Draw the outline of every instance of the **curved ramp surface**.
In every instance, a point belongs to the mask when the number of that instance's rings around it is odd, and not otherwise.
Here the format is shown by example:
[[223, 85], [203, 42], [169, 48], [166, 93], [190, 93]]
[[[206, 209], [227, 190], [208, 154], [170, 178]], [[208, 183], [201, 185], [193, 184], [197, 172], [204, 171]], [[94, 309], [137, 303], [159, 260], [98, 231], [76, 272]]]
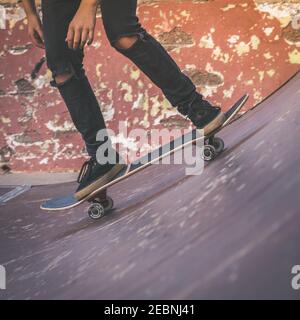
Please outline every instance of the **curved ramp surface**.
[[39, 210], [40, 202], [46, 198], [68, 192], [74, 188], [73, 184], [37, 187], [0, 206], [0, 263], [7, 268], [7, 291], [0, 291], [0, 299], [31, 298], [65, 299], [70, 298], [127, 299], [160, 298], [175, 299], [226, 298], [299, 298], [299, 292], [292, 289], [292, 267], [300, 263], [300, 223], [299, 208], [300, 186], [300, 151], [299, 147], [300, 125], [300, 74], [297, 75], [254, 110], [249, 112], [220, 134], [226, 142], [227, 150], [215, 161], [207, 165], [203, 174], [199, 176], [186, 176], [184, 166], [153, 166], [112, 188], [110, 192], [116, 203], [116, 210], [97, 223], [90, 221], [85, 212], [85, 206], [59, 213], [46, 213]]

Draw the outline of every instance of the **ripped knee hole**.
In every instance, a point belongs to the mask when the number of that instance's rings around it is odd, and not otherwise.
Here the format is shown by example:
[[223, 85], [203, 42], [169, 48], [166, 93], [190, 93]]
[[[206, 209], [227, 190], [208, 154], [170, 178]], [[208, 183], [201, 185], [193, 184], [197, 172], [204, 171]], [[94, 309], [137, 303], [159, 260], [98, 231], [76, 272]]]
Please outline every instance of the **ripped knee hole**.
[[136, 35], [132, 36], [128, 36], [120, 37], [115, 43], [116, 48], [126, 50], [130, 49], [138, 40], [140, 38]]
[[55, 76], [54, 78], [57, 85], [62, 85], [72, 78], [74, 74], [75, 73], [69, 72], [65, 72], [67, 73], [60, 74]]

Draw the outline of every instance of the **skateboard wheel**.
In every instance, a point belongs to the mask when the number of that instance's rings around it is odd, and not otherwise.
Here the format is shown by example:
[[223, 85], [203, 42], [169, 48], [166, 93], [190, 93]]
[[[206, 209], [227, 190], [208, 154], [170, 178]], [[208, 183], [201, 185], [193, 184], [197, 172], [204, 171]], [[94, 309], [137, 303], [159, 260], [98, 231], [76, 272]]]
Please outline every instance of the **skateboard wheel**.
[[225, 148], [225, 144], [223, 140], [221, 138], [215, 137], [213, 140], [213, 145], [217, 154], [221, 153]]
[[216, 155], [216, 150], [214, 146], [210, 145], [205, 145], [203, 148], [202, 159], [205, 161], [211, 161], [215, 159]]
[[94, 220], [98, 220], [102, 218], [105, 214], [105, 208], [102, 204], [98, 203], [94, 203], [89, 207], [88, 212], [88, 214], [90, 218]]

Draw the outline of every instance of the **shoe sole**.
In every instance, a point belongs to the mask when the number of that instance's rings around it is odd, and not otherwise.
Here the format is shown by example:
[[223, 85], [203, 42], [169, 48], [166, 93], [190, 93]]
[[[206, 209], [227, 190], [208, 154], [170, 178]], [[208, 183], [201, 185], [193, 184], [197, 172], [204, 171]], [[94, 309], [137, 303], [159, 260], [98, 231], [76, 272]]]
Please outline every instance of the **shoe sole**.
[[204, 136], [208, 136], [210, 133], [214, 131], [220, 127], [225, 123], [226, 119], [226, 117], [224, 113], [222, 111], [218, 116], [207, 125], [203, 128], [204, 132]]
[[115, 178], [121, 170], [122, 171], [126, 166], [127, 165], [116, 164], [113, 168], [100, 178], [81, 190], [75, 193], [75, 198], [79, 201], [85, 198], [94, 191], [107, 184]]

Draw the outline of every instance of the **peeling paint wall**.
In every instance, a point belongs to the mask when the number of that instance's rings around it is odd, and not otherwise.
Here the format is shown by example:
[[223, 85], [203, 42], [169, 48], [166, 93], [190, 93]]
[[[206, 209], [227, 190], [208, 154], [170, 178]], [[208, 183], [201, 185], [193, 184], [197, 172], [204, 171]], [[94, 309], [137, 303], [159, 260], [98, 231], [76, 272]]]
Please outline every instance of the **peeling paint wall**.
[[[186, 0], [178, 1], [172, 0], [150, 1], [140, 1], [139, 12], [140, 19], [147, 30], [161, 42], [207, 98], [225, 110], [238, 98], [247, 91], [251, 96], [247, 108], [251, 107], [273, 91], [300, 68], [300, 30], [293, 28], [292, 23], [300, 13], [300, 0], [282, 1], [245, 1], [229, 0], [208, 1]], [[1, 67], [0, 72], [0, 163], [3, 171], [68, 171], [77, 170], [86, 156], [83, 144], [56, 89], [50, 87], [51, 73], [44, 66], [37, 72], [39, 64], [44, 55], [43, 51], [32, 46], [27, 36], [27, 22], [22, 8], [13, 1], [0, 1], [0, 37], [1, 41], [0, 56]], [[128, 128], [157, 128], [188, 127], [189, 123], [177, 114], [155, 86], [129, 61], [111, 48], [105, 36], [99, 13], [97, 24], [97, 37], [92, 47], [87, 48], [85, 62], [87, 72], [94, 88], [109, 127], [116, 131], [118, 120], [127, 121]], [[122, 135], [117, 139], [122, 142]]]

